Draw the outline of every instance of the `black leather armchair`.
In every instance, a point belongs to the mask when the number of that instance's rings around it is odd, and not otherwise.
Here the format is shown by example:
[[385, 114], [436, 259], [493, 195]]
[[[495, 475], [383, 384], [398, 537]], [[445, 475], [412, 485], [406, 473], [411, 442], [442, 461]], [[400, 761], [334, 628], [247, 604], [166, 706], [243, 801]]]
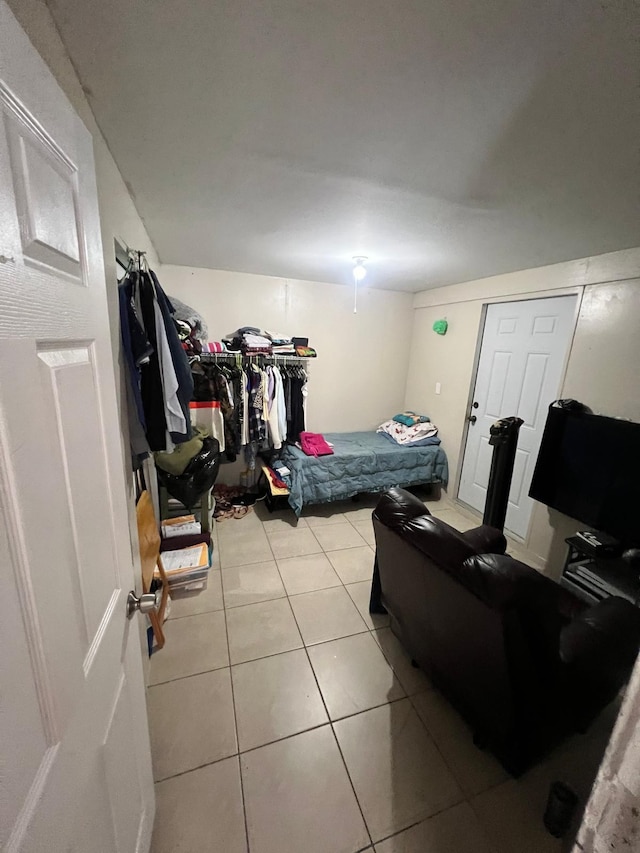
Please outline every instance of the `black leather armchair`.
[[390, 612], [391, 628], [412, 658], [467, 720], [475, 734], [513, 775], [519, 775], [568, 733], [584, 730], [627, 681], [640, 646], [640, 610], [625, 600], [613, 597], [590, 607], [539, 572], [505, 555], [506, 542], [502, 533], [485, 525], [462, 534], [433, 516], [417, 498], [397, 487], [382, 495], [372, 517], [377, 545], [370, 609], [374, 612]]

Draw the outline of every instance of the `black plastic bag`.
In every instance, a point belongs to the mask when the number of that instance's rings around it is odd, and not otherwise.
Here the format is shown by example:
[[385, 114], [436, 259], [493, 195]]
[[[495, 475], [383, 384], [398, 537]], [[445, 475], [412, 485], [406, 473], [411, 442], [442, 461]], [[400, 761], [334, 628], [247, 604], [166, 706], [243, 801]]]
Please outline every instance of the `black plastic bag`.
[[170, 495], [178, 500], [191, 510], [201, 497], [213, 487], [219, 471], [220, 461], [219, 441], [211, 436], [204, 439], [202, 449], [190, 462], [182, 475], [172, 475], [157, 467], [158, 479], [165, 486]]

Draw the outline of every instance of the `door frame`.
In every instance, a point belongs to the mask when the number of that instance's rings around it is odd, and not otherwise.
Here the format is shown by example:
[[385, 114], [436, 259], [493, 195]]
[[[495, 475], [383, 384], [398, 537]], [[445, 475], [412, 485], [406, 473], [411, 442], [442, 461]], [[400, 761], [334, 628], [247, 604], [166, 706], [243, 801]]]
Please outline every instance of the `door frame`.
[[[471, 378], [464, 413], [464, 422], [458, 458], [458, 463], [454, 481], [454, 501], [476, 516], [479, 512], [458, 497], [470, 424], [467, 418], [472, 406], [486, 322], [487, 311], [489, 306], [495, 304], [530, 301], [576, 295], [577, 297], [569, 346], [562, 366], [559, 390], [560, 394], [564, 388], [569, 361], [573, 347], [584, 294], [585, 286], [580, 285], [559, 289], [508, 295], [489, 298], [483, 300], [474, 356]], [[529, 521], [526, 537], [522, 538], [512, 533], [508, 533], [510, 537], [523, 543], [528, 542], [533, 513]]]

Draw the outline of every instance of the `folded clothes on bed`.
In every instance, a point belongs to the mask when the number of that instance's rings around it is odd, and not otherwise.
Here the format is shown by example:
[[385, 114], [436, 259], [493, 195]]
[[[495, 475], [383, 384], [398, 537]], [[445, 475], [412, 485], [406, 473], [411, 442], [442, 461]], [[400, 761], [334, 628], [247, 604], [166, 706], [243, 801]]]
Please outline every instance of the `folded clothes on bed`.
[[318, 457], [318, 456], [333, 455], [334, 451], [332, 447], [328, 444], [322, 435], [304, 431], [300, 433], [300, 442], [301, 448], [306, 455]]
[[[434, 435], [428, 437], [404, 443], [400, 446], [409, 448], [433, 446], [437, 446], [441, 444], [441, 439]], [[379, 434], [392, 443], [398, 445], [398, 443], [389, 433], [382, 431]]]
[[276, 488], [288, 490], [288, 486], [286, 482], [281, 479], [273, 468], [267, 466], [267, 473], [269, 478], [271, 482]]
[[284, 483], [287, 488], [291, 489], [291, 470], [280, 460], [275, 460], [272, 464], [273, 469], [280, 481]]
[[390, 436], [399, 445], [406, 446], [416, 441], [438, 435], [438, 428], [430, 422], [418, 423], [411, 426], [407, 426], [394, 420], [390, 420], [385, 422], [378, 427], [377, 432], [384, 433]]
[[410, 410], [399, 414], [393, 417], [393, 421], [408, 426], [412, 426], [419, 423], [427, 423], [431, 420], [428, 416], [422, 415], [418, 415]]

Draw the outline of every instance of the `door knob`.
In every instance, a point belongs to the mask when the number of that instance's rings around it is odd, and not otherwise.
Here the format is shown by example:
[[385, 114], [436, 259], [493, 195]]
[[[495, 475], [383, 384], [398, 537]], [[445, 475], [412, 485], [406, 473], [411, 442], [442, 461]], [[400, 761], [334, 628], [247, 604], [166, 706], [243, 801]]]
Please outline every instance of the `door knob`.
[[127, 599], [127, 616], [130, 620], [135, 612], [148, 613], [158, 608], [161, 592], [160, 590], [154, 593], [149, 593], [143, 594], [139, 597], [137, 597], [134, 590], [129, 592]]
[[476, 415], [472, 415], [467, 418], [472, 425], [476, 423], [477, 419], [477, 417]]

